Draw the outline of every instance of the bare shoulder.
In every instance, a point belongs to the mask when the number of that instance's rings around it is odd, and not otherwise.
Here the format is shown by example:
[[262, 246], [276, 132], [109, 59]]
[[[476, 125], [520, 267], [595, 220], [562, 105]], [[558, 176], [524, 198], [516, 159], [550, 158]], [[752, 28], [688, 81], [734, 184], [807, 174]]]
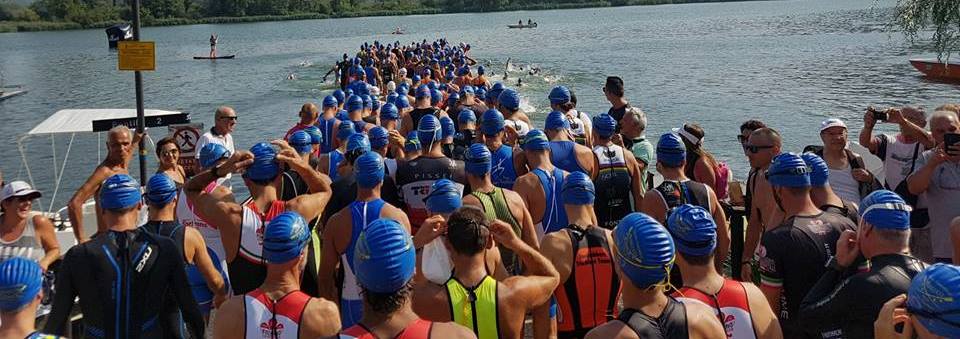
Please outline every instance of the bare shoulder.
[[453, 322], [433, 322], [430, 336], [434, 338], [477, 338], [474, 333], [463, 326]]
[[325, 299], [319, 298], [312, 298], [305, 309], [304, 314], [308, 316], [309, 321], [305, 323], [308, 337], [321, 337], [332, 336], [338, 333], [341, 329], [341, 323], [338, 309], [334, 303]]
[[38, 215], [34, 215], [32, 220], [35, 228], [43, 229], [44, 230], [53, 228], [53, 224], [51, 220], [49, 218], [42, 216], [44, 215], [36, 214]]
[[[462, 203], [466, 205], [479, 206], [481, 206], [481, 202], [472, 194], [466, 194], [462, 199]], [[519, 200], [519, 195], [518, 198]]]
[[610, 338], [627, 339], [639, 338], [633, 330], [629, 328], [626, 324], [620, 321], [610, 321], [602, 325], [596, 327], [587, 333], [584, 339], [608, 339]]
[[516, 191], [509, 189], [503, 189], [502, 191], [507, 201], [513, 203], [518, 203], [522, 202], [522, 197]]
[[540, 245], [540, 251], [549, 258], [569, 250], [570, 248], [570, 239], [567, 231], [561, 232], [552, 232], [544, 237]]
[[689, 334], [691, 338], [718, 338], [716, 339], [726, 338], [725, 332], [722, 326], [716, 316], [713, 309], [705, 304], [699, 303], [684, 303], [686, 311], [688, 328]]

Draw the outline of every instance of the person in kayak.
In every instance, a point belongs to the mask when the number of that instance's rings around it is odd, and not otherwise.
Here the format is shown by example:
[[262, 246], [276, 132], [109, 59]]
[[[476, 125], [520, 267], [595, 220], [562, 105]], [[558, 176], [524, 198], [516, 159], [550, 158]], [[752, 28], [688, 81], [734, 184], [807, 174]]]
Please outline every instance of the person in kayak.
[[[582, 172], [573, 172], [566, 178], [561, 195], [569, 224], [564, 230], [546, 235], [541, 245], [541, 253], [550, 260], [560, 275], [560, 284], [554, 292], [558, 309], [556, 317], [552, 319], [561, 338], [582, 338], [593, 328], [614, 319], [617, 315], [617, 304], [620, 293], [620, 281], [616, 274], [613, 251], [610, 246], [613, 242], [610, 231], [592, 224], [596, 219], [592, 206], [597, 195], [593, 182]], [[536, 313], [534, 319], [535, 324], [545, 320]]]
[[667, 221], [667, 229], [674, 240], [677, 251], [676, 263], [683, 278], [683, 286], [672, 293], [673, 297], [686, 304], [704, 304], [712, 308], [716, 317], [720, 320], [731, 339], [782, 338], [782, 333], [777, 319], [764, 295], [756, 285], [725, 278], [717, 270], [713, 262], [715, 257], [714, 251], [717, 244], [717, 226], [707, 210], [698, 206], [685, 204], [678, 207]]
[[43, 195], [24, 181], [13, 181], [3, 187], [0, 191], [0, 205], [2, 209], [0, 216], [0, 232], [3, 236], [0, 240], [0, 261], [15, 257], [22, 257], [37, 262], [45, 271], [54, 262], [60, 259], [60, 246], [56, 237], [54, 226], [50, 219], [39, 214], [31, 216], [33, 209], [33, 201], [39, 198]]
[[307, 259], [307, 247], [310, 237], [310, 231], [303, 217], [296, 212], [286, 211], [273, 218], [266, 227], [263, 236], [263, 254], [267, 268], [267, 274], [263, 283], [253, 291], [232, 297], [218, 310], [217, 319], [214, 329], [214, 338], [221, 339], [244, 338], [273, 338], [277, 339], [296, 338], [315, 338], [335, 335], [341, 328], [336, 305], [328, 300], [311, 297], [300, 290], [300, 282]]
[[363, 318], [355, 325], [344, 330], [338, 338], [345, 339], [366, 339], [385, 338], [408, 339], [452, 338], [477, 338], [467, 328], [451, 322], [434, 322], [422, 319], [413, 309], [412, 283], [416, 266], [416, 252], [411, 238], [405, 227], [395, 220], [387, 218], [382, 218], [371, 222], [358, 237], [352, 266], [356, 267], [356, 278], [362, 292], [363, 300]]
[[[226, 272], [218, 257], [207, 247], [201, 234], [194, 228], [181, 225], [175, 218], [176, 205], [178, 204], [178, 191], [174, 182], [167, 176], [158, 174], [150, 178], [146, 187], [145, 202], [148, 206], [148, 218], [146, 223], [140, 227], [153, 234], [172, 239], [180, 251], [185, 263], [185, 269], [193, 295], [205, 319], [209, 316], [210, 311], [224, 302], [228, 296], [229, 289], [226, 283]], [[165, 306], [167, 314], [164, 320], [176, 326], [180, 326], [180, 316], [175, 304], [168, 300]]]
[[513, 190], [519, 194], [533, 219], [537, 232], [538, 240], [542, 239], [544, 235], [560, 230], [568, 225], [566, 214], [561, 203], [560, 194], [567, 172], [554, 166], [551, 161], [550, 150], [550, 144], [545, 134], [540, 130], [535, 129], [528, 133], [523, 144], [524, 153], [531, 171], [517, 178]]
[[596, 157], [591, 149], [574, 141], [570, 133], [570, 123], [565, 117], [564, 113], [555, 110], [548, 114], [545, 120], [545, 124], [544, 131], [549, 139], [551, 152], [550, 153], [551, 162], [558, 167], [568, 172], [581, 171], [595, 178], [597, 174]]
[[593, 117], [593, 152], [598, 162], [598, 174], [594, 181], [597, 186], [602, 188], [597, 191], [597, 199], [603, 203], [594, 205], [594, 209], [598, 220], [598, 226], [608, 229], [613, 229], [623, 217], [632, 212], [640, 210], [645, 190], [639, 163], [630, 151], [619, 145], [613, 143], [612, 139], [616, 129], [616, 120], [605, 112]]
[[[487, 220], [482, 212], [472, 207], [463, 207], [451, 215], [446, 225], [445, 247], [450, 254], [454, 269], [452, 277], [442, 286], [427, 281], [419, 283], [413, 289], [413, 310], [423, 318], [435, 321], [453, 321], [473, 331], [481, 339], [523, 337], [524, 314], [547, 303], [558, 282], [558, 274], [547, 259], [533, 248], [525, 244], [516, 234], [507, 223], [497, 220]], [[498, 281], [491, 277], [485, 261], [485, 249], [491, 248], [495, 243], [513, 251], [520, 259], [528, 275], [514, 276]], [[545, 334], [536, 332], [537, 337]]]
[[594, 339], [619, 338], [623, 339], [660, 338], [670, 339], [691, 338], [700, 338], [723, 339], [727, 337], [724, 329], [707, 305], [694, 303], [684, 304], [664, 293], [674, 259], [675, 247], [670, 235], [657, 221], [642, 213], [634, 212], [623, 219], [613, 232], [613, 237], [622, 290], [621, 295], [623, 307], [616, 320], [607, 322], [589, 331], [585, 338]]
[[492, 162], [491, 179], [494, 185], [503, 188], [512, 189], [518, 177], [527, 173], [526, 165], [526, 161], [519, 147], [515, 147], [504, 142], [507, 135], [506, 122], [502, 114], [496, 110], [492, 109], [483, 113], [480, 128], [483, 142], [492, 153]]
[[0, 302], [0, 338], [50, 339], [60, 339], [64, 337], [50, 335], [41, 333], [35, 329], [37, 309], [40, 305], [43, 298], [43, 269], [35, 262], [26, 258], [15, 257], [0, 262], [0, 289], [5, 293]]
[[67, 253], [58, 269], [53, 307], [45, 326], [45, 332], [62, 336], [69, 325], [75, 300], [78, 296], [83, 318], [83, 336], [106, 338], [155, 338], [174, 335], [182, 330], [178, 327], [172, 327], [156, 320], [165, 314], [163, 306], [171, 291], [191, 337], [198, 338], [203, 335], [205, 324], [189, 286], [181, 252], [171, 239], [154, 235], [136, 225], [142, 203], [139, 183], [127, 174], [116, 174], [104, 180], [100, 195], [105, 231], [89, 241], [72, 247]]
[[[262, 283], [267, 274], [260, 238], [267, 223], [283, 211], [294, 211], [312, 220], [320, 214], [330, 198], [330, 178], [315, 171], [291, 148], [284, 142], [278, 141], [274, 144], [282, 149], [279, 153], [266, 143], [255, 144], [249, 151], [238, 152], [223, 163], [194, 177], [187, 183], [186, 192], [201, 216], [219, 227], [226, 252], [226, 257], [231, 285], [235, 294], [243, 294], [251, 291]], [[244, 169], [244, 182], [250, 193], [250, 198], [243, 204], [216, 198], [202, 189], [225, 173]], [[303, 195], [289, 201], [279, 200], [280, 162], [285, 164], [299, 173], [308, 186], [311, 193]]]
[[[318, 288], [321, 297], [334, 302], [339, 306], [341, 320], [344, 327], [354, 326], [362, 317], [362, 300], [359, 287], [356, 283], [355, 274], [355, 267], [351, 264], [354, 260], [354, 249], [358, 242], [358, 238], [364, 228], [378, 218], [390, 218], [398, 220], [409, 230], [410, 225], [406, 215], [398, 208], [381, 199], [381, 191], [385, 174], [383, 160], [379, 154], [368, 151], [357, 158], [353, 167], [356, 178], [356, 200], [330, 217], [326, 224], [324, 231], [321, 260], [319, 269]], [[342, 274], [342, 284], [337, 285], [337, 277]]]

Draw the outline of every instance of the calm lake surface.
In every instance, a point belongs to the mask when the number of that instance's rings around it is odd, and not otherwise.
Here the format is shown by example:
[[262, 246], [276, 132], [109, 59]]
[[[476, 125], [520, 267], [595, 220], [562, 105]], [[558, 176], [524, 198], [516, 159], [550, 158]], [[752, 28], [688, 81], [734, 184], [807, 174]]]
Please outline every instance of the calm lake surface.
[[[146, 107], [190, 111], [195, 121], [210, 125], [216, 105], [235, 106], [241, 118], [235, 136], [238, 149], [281, 135], [297, 120], [296, 113], [303, 102], [318, 102], [333, 86], [321, 83], [322, 76], [343, 52], [354, 53], [363, 42], [413, 41], [445, 37], [452, 42], [468, 42], [473, 48], [472, 54], [500, 81], [507, 58], [513, 61], [509, 84], [523, 76], [522, 94], [528, 101], [534, 120], [541, 121], [549, 110], [546, 94], [553, 85], [566, 84], [577, 93], [581, 110], [594, 114], [608, 110], [601, 89], [606, 75], [620, 75], [625, 79], [629, 101], [642, 107], [649, 115], [648, 137], [652, 139], [685, 122], [698, 122], [707, 129], [706, 148], [731, 165], [737, 177], [745, 177], [748, 166], [736, 141], [739, 123], [752, 117], [761, 119], [784, 133], [786, 149], [798, 151], [804, 144], [819, 143], [818, 124], [830, 115], [847, 119], [853, 141], [862, 123], [862, 110], [868, 105], [919, 104], [931, 109], [941, 104], [960, 101], [960, 86], [926, 81], [906, 61], [914, 57], [934, 57], [929, 51], [909, 46], [900, 33], [888, 31], [890, 0], [809, 0], [693, 4], [524, 12], [363, 18], [143, 28], [143, 39], [157, 41], [157, 71], [144, 73]], [[116, 54], [108, 49], [103, 29], [77, 31], [0, 34], [0, 68], [6, 85], [22, 85], [30, 93], [0, 103], [1, 168], [7, 181], [26, 177], [16, 147], [17, 138], [57, 110], [69, 108], [134, 108], [134, 74], [116, 70]], [[101, 145], [95, 136], [77, 136], [56, 205], [60, 207], [93, 168]], [[27, 146], [35, 183], [46, 193], [52, 193], [53, 183], [50, 137], [28, 139]], [[191, 56], [207, 54], [209, 34], [220, 34], [220, 54], [237, 54], [237, 59], [214, 62], [192, 60]], [[535, 30], [508, 30], [505, 25], [530, 18], [540, 24]], [[60, 162], [69, 137], [58, 136], [57, 153]], [[409, 34], [400, 36], [387, 34], [399, 25]], [[167, 132], [156, 128], [150, 133], [155, 141]], [[532, 65], [543, 70], [538, 76], [526, 75]], [[150, 149], [150, 172], [156, 167]]]

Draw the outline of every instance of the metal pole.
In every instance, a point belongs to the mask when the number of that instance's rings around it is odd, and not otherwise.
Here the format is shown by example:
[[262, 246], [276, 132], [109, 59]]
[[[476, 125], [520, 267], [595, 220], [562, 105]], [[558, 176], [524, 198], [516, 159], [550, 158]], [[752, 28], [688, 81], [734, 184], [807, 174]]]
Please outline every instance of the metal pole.
[[[143, 97], [142, 78], [141, 71], [135, 71], [136, 102], [137, 110], [137, 127], [136, 132], [140, 134], [145, 132], [145, 121]], [[132, 0], [133, 18], [133, 37], [134, 41], [140, 41], [140, 0]], [[139, 150], [139, 168], [141, 185], [145, 185], [146, 181], [146, 151], [144, 141], [145, 140], [141, 139], [138, 146]]]

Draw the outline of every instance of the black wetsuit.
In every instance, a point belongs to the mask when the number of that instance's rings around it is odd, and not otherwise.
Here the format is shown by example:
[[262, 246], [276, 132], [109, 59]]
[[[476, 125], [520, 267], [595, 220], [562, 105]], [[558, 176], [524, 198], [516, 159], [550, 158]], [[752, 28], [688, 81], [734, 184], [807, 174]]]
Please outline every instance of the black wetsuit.
[[819, 207], [822, 211], [832, 213], [838, 214], [847, 218], [851, 220], [855, 225], [859, 225], [859, 220], [858, 207], [852, 203], [848, 201], [843, 201], [842, 204], [844, 206], [837, 206], [829, 204], [824, 205]]
[[625, 114], [628, 107], [630, 107], [629, 103], [619, 108], [612, 107], [608, 110], [608, 114], [615, 119], [617, 123], [616, 125], [615, 132], [619, 133], [622, 125], [621, 121]]
[[800, 307], [800, 325], [806, 330], [814, 332], [816, 337], [831, 338], [874, 338], [874, 322], [883, 304], [892, 297], [906, 293], [914, 276], [927, 266], [918, 259], [908, 255], [896, 254], [885, 254], [871, 258], [869, 271], [857, 273], [856, 266], [843, 272], [829, 268], [805, 297]]
[[433, 115], [439, 119], [439, 110], [432, 107], [426, 108], [416, 108], [412, 110], [409, 114], [412, 120], [413, 126], [413, 130], [416, 130], [416, 128], [419, 124], [420, 119], [424, 116], [429, 115]]
[[[348, 206], [356, 200], [357, 188], [357, 183], [355, 174], [351, 173], [337, 178], [331, 185], [332, 197], [324, 209], [322, 219], [323, 225], [335, 213]], [[403, 206], [398, 191], [393, 179], [385, 174], [381, 188], [381, 198], [388, 203], [397, 207]]]
[[779, 226], [767, 231], [762, 235], [761, 244], [757, 251], [761, 280], [761, 284], [771, 288], [782, 288], [778, 318], [785, 338], [804, 338], [809, 337], [800, 326], [797, 313], [804, 298], [827, 269], [824, 265], [835, 252], [835, 247], [841, 232], [845, 230], [856, 230], [856, 226], [848, 218], [832, 213], [821, 213], [814, 216], [790, 216]]
[[651, 317], [637, 310], [628, 308], [623, 310], [619, 315], [617, 320], [627, 324], [636, 334], [639, 338], [646, 339], [685, 339], [689, 338], [687, 321], [685, 309], [685, 305], [672, 297], [668, 297], [668, 301], [660, 316], [656, 318]]
[[184, 268], [182, 253], [169, 238], [159, 237], [141, 229], [122, 232], [110, 231], [72, 248], [66, 254], [57, 276], [55, 301], [44, 332], [62, 336], [69, 320], [75, 297], [79, 295], [79, 301], [83, 316], [84, 333], [77, 333], [75, 337], [100, 338], [164, 338], [179, 330], [167, 328], [159, 321], [164, 300], [171, 290], [192, 336], [199, 339], [203, 336], [205, 323], [191, 292]]
[[[184, 246], [184, 234], [185, 230], [182, 225], [175, 221], [149, 221], [141, 227], [151, 233], [160, 236], [170, 238], [178, 248], [182, 258], [186, 262]], [[168, 295], [164, 302], [163, 307], [164, 315], [162, 319], [165, 328], [175, 328], [182, 329], [183, 324], [178, 307], [175, 301], [175, 297], [171, 291], [167, 293]], [[169, 333], [164, 337], [171, 338], [184, 338], [183, 333], [179, 331], [173, 333]]]

